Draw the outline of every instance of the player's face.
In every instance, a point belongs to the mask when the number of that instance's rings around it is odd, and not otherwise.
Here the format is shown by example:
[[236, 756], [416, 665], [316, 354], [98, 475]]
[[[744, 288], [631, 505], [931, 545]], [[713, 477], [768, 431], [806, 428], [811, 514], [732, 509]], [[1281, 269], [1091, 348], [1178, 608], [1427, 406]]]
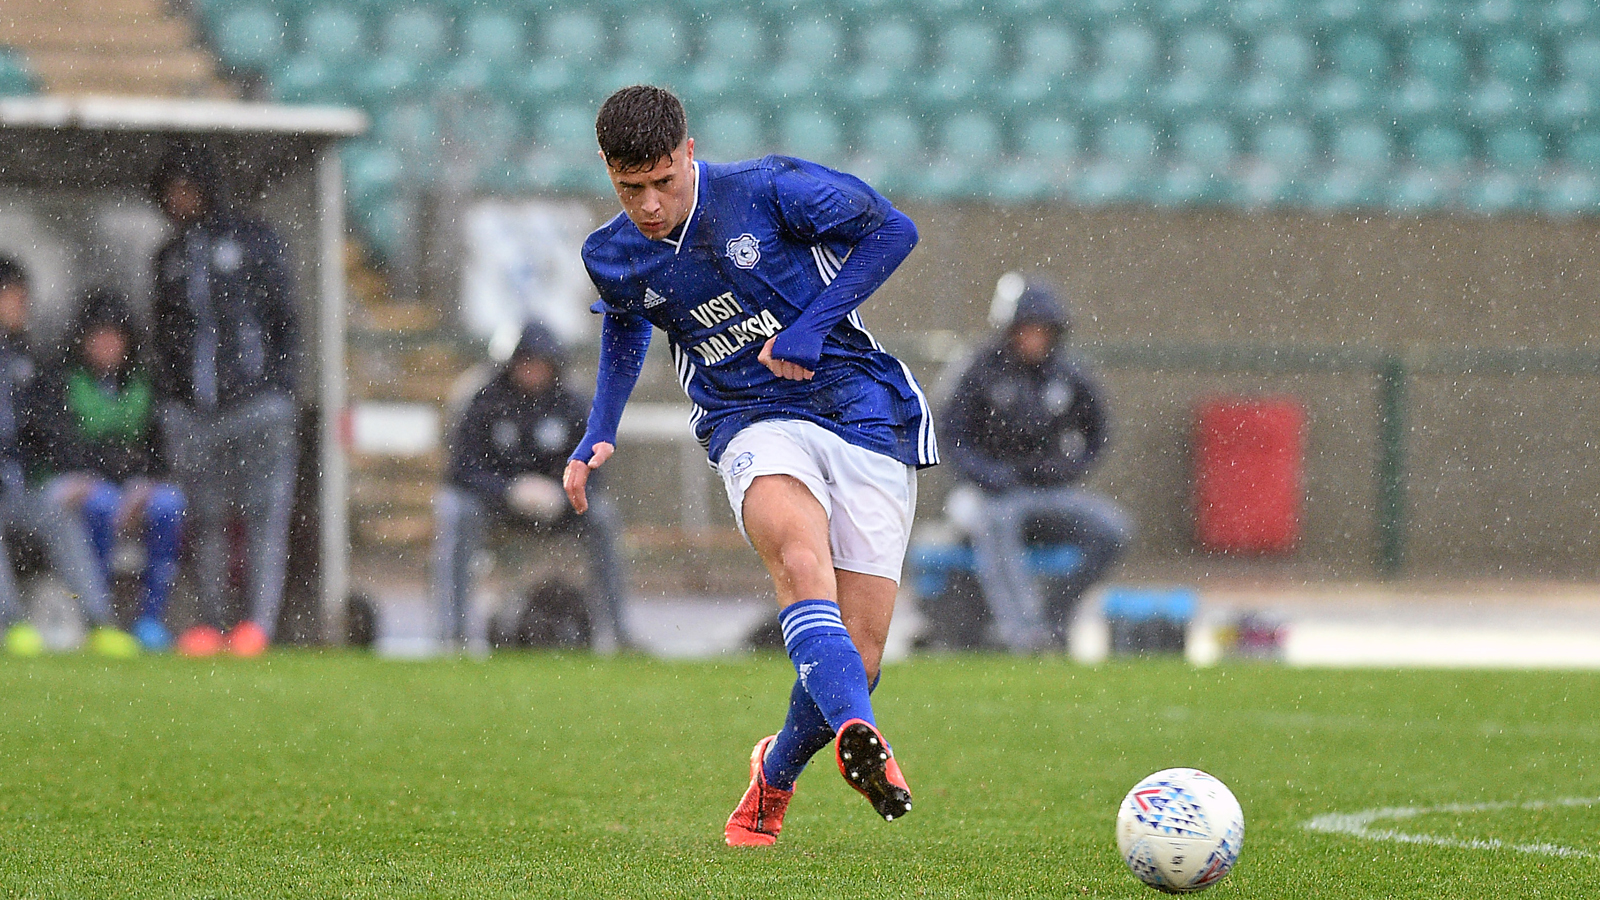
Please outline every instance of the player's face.
[[657, 241], [666, 238], [687, 218], [695, 197], [695, 177], [693, 165], [693, 138], [688, 138], [670, 155], [659, 160], [648, 170], [623, 172], [607, 163], [607, 171], [620, 202], [629, 218], [646, 238]]

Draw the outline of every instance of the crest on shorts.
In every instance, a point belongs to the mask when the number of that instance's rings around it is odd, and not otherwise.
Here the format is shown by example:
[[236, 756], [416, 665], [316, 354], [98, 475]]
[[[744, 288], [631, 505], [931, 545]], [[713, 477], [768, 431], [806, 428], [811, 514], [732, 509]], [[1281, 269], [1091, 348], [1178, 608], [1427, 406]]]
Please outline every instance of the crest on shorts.
[[737, 267], [747, 270], [752, 269], [760, 260], [759, 240], [750, 233], [743, 233], [738, 237], [729, 241], [726, 247], [726, 255]]
[[753, 454], [747, 451], [740, 454], [735, 458], [730, 466], [730, 474], [737, 475], [750, 467], [754, 462]]

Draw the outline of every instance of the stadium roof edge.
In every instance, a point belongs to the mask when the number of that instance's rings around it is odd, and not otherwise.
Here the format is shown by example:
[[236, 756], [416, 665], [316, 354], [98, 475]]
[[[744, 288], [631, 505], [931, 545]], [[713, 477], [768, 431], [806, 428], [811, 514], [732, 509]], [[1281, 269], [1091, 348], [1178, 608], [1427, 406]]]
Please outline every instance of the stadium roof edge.
[[365, 113], [357, 109], [329, 106], [298, 106], [218, 100], [199, 100], [106, 96], [42, 97], [13, 97], [0, 99], [0, 127], [56, 129], [66, 127], [110, 131], [183, 132], [282, 134], [325, 137], [331, 139], [356, 136], [365, 132], [370, 121]]

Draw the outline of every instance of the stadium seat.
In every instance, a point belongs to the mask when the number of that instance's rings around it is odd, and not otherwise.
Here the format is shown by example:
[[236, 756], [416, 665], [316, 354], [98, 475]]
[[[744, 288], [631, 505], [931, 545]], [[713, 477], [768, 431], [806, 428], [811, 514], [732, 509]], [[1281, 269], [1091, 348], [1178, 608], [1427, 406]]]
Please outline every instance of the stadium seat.
[[1450, 124], [1436, 124], [1422, 128], [1411, 134], [1406, 143], [1406, 155], [1417, 166], [1430, 171], [1441, 171], [1458, 170], [1466, 167], [1472, 158], [1472, 141], [1460, 128]]
[[1173, 73], [1160, 92], [1164, 110], [1175, 119], [1184, 119], [1199, 113], [1213, 110], [1222, 105], [1236, 88], [1237, 80], [1235, 73], [1236, 57], [1233, 39], [1220, 29], [1208, 28], [1188, 31], [1178, 37], [1172, 51]]
[[994, 117], [984, 111], [972, 110], [953, 115], [935, 126], [936, 141], [934, 151], [941, 157], [958, 160], [967, 166], [980, 166], [985, 162], [999, 156], [1004, 148], [1002, 128]]
[[463, 12], [459, 25], [460, 31], [459, 55], [465, 58], [481, 60], [493, 65], [511, 67], [524, 64], [529, 57], [528, 34], [525, 18], [506, 8], [470, 7]]
[[1157, 66], [1161, 58], [1161, 44], [1153, 30], [1138, 24], [1129, 23], [1111, 26], [1096, 40], [1094, 68], [1086, 73], [1086, 80], [1080, 93], [1080, 101], [1085, 111], [1100, 119], [1114, 118], [1119, 115], [1141, 114], [1150, 101]]
[[336, 104], [350, 102], [353, 98], [346, 69], [334, 65], [327, 59], [318, 54], [302, 52], [281, 63], [271, 76], [270, 86], [273, 97], [286, 103], [315, 104]]
[[590, 8], [568, 7], [539, 18], [539, 34], [536, 43], [542, 57], [561, 58], [579, 68], [589, 68], [600, 65], [608, 55], [607, 24]]
[[1570, 79], [1578, 79], [1594, 85], [1600, 85], [1600, 37], [1593, 34], [1588, 34], [1575, 37], [1569, 35], [1564, 38], [1560, 52], [1560, 69], [1563, 76]]
[[1377, 0], [1314, 0], [1310, 7], [1308, 17], [1310, 25], [1336, 31], [1346, 30], [1350, 27], [1366, 23], [1372, 16]]
[[341, 151], [347, 196], [352, 204], [366, 206], [379, 202], [394, 192], [403, 177], [403, 165], [398, 152], [374, 140], [362, 140], [351, 143]]
[[980, 20], [953, 21], [939, 29], [934, 65], [922, 91], [923, 99], [941, 108], [985, 99], [991, 85], [995, 82], [1001, 58], [1001, 37], [994, 25]]
[[1329, 157], [1335, 165], [1363, 171], [1383, 171], [1391, 165], [1393, 153], [1393, 139], [1390, 129], [1384, 124], [1377, 122], [1351, 122], [1332, 131], [1329, 141]]
[[1159, 146], [1160, 130], [1151, 122], [1133, 119], [1114, 120], [1101, 128], [1095, 136], [1095, 146], [1101, 158], [1114, 161], [1121, 169], [1140, 175], [1153, 166]]
[[1563, 161], [1572, 168], [1600, 176], [1600, 129], [1591, 127], [1576, 132], [1568, 136], [1562, 143], [1560, 156]]
[[1447, 0], [1391, 0], [1380, 5], [1385, 23], [1397, 34], [1406, 34], [1444, 23], [1453, 12]]
[[1034, 104], [1040, 104], [1064, 96], [1064, 87], [1080, 74], [1082, 44], [1075, 31], [1059, 22], [1028, 23], [1020, 32], [1015, 67], [1004, 80], [999, 92], [1001, 99], [1015, 111]]
[[424, 71], [417, 61], [408, 57], [383, 55], [370, 61], [355, 74], [352, 80], [355, 93], [360, 102], [369, 109], [375, 109], [399, 99], [413, 97], [423, 92], [426, 85], [424, 81]]
[[702, 153], [705, 159], [716, 161], [735, 161], [764, 155], [773, 149], [764, 134], [763, 121], [746, 107], [728, 104], [702, 116], [697, 130], [699, 135], [696, 144], [697, 153]]
[[1558, 216], [1578, 215], [1591, 216], [1600, 206], [1600, 181], [1592, 173], [1569, 171], [1553, 177], [1542, 183], [1538, 200], [1540, 212]]
[[1252, 42], [1247, 67], [1241, 82], [1233, 89], [1232, 109], [1245, 121], [1263, 121], [1269, 118], [1285, 116], [1304, 109], [1308, 84], [1316, 66], [1316, 51], [1310, 40], [1298, 31], [1287, 29], [1275, 29], [1264, 34]]
[[1544, 136], [1528, 127], [1514, 126], [1492, 131], [1486, 135], [1484, 141], [1486, 159], [1494, 166], [1513, 172], [1534, 172], [1546, 163], [1547, 148]]
[[1131, 170], [1115, 159], [1101, 158], [1095, 160], [1068, 183], [1066, 194], [1073, 202], [1086, 206], [1102, 206], [1135, 202], [1139, 199], [1144, 187], [1142, 174]]
[[782, 108], [777, 121], [777, 147], [779, 152], [837, 167], [843, 162], [846, 144], [845, 128], [837, 113], [826, 107], [813, 104], [801, 104]]
[[775, 103], [803, 98], [814, 100], [824, 96], [835, 73], [839, 71], [846, 55], [843, 31], [835, 21], [825, 18], [803, 18], [790, 22], [786, 22], [772, 32], [773, 57], [759, 82], [764, 100]]
[[1400, 71], [1404, 76], [1423, 79], [1445, 92], [1458, 91], [1465, 85], [1469, 71], [1468, 54], [1461, 41], [1450, 34], [1441, 32], [1431, 32], [1415, 36], [1407, 42], [1400, 58]]
[[[1549, 0], [1529, 24], [1541, 28], [1547, 36], [1556, 40], [1561, 40], [1595, 25], [1600, 17], [1600, 9], [1590, 0]], [[1502, 2], [1514, 2], [1514, 0], [1502, 0]]]
[[20, 52], [8, 47], [0, 46], [0, 96], [17, 96], [35, 93], [37, 89], [34, 77], [28, 68], [24, 57]]
[[1202, 119], [1181, 124], [1177, 129], [1172, 139], [1172, 154], [1174, 161], [1180, 164], [1192, 165], [1209, 172], [1222, 173], [1232, 166], [1238, 151], [1238, 141], [1233, 129], [1222, 119]]
[[1534, 118], [1537, 112], [1531, 91], [1525, 87], [1492, 78], [1477, 82], [1469, 88], [1463, 105], [1467, 121], [1481, 129], [1495, 128], [1509, 121]]
[[1334, 36], [1327, 49], [1329, 63], [1337, 73], [1365, 81], [1380, 81], [1389, 78], [1392, 61], [1387, 42], [1377, 35], [1363, 30], [1350, 30]]
[[379, 28], [379, 45], [381, 55], [407, 61], [424, 68], [439, 62], [450, 50], [452, 24], [445, 12], [438, 7], [423, 5], [405, 5], [382, 13]]
[[746, 92], [767, 59], [764, 30], [757, 21], [741, 12], [720, 13], [706, 21], [698, 36], [696, 53], [682, 77], [683, 99], [689, 105], [711, 104], [733, 99]]
[[1226, 5], [1229, 19], [1237, 28], [1246, 33], [1254, 33], [1294, 18], [1297, 13], [1298, 3], [1287, 0], [1234, 0]]
[[329, 3], [318, 3], [303, 11], [296, 20], [299, 47], [302, 52], [316, 56], [336, 67], [358, 66], [370, 52], [366, 18], [359, 7], [351, 3]]
[[409, 101], [395, 104], [378, 110], [374, 117], [372, 139], [381, 147], [395, 154], [400, 160], [408, 176], [423, 182], [431, 181], [438, 160], [441, 138], [440, 120], [431, 103], [424, 101]]
[[1211, 0], [1155, 0], [1151, 9], [1154, 20], [1169, 29], [1182, 29], [1209, 22], [1220, 17], [1225, 8]]
[[219, 16], [214, 27], [213, 43], [219, 58], [226, 66], [237, 71], [262, 73], [273, 69], [285, 55], [286, 22], [278, 12], [268, 4], [251, 4], [229, 9]]
[[1513, 33], [1530, 24], [1530, 19], [1543, 18], [1540, 14], [1529, 10], [1530, 5], [1520, 0], [1471, 0], [1460, 13], [1463, 30], [1470, 35], [1492, 39], [1499, 35]]
[[1072, 163], [1083, 151], [1083, 135], [1076, 121], [1057, 115], [1041, 114], [1029, 117], [1019, 123], [1016, 129], [1017, 156], [1033, 165], [1062, 166]]
[[1394, 177], [1384, 197], [1387, 206], [1393, 210], [1415, 213], [1446, 208], [1454, 202], [1457, 176], [1450, 173], [1426, 168], [1409, 167]]
[[864, 111], [873, 106], [886, 102], [899, 102], [914, 99], [919, 88], [923, 61], [924, 36], [920, 25], [907, 18], [896, 16], [872, 22], [859, 33], [854, 71], [846, 77], [845, 97]]
[[1305, 171], [1317, 156], [1317, 141], [1312, 129], [1303, 123], [1290, 121], [1269, 123], [1257, 128], [1251, 142], [1250, 152], [1259, 161], [1285, 174], [1292, 175]]
[[856, 156], [886, 164], [915, 165], [925, 152], [925, 140], [921, 117], [904, 108], [886, 108], [867, 114], [862, 123], [855, 144]]
[[1500, 170], [1489, 170], [1468, 182], [1461, 192], [1462, 205], [1471, 211], [1487, 215], [1494, 215], [1525, 211], [1533, 206], [1534, 193], [1531, 188], [1531, 179], [1519, 174]]
[[1542, 89], [1547, 81], [1546, 61], [1543, 51], [1537, 43], [1525, 37], [1506, 35], [1500, 35], [1488, 43], [1484, 50], [1483, 59], [1484, 68], [1489, 77], [1502, 81], [1517, 87], [1525, 87], [1535, 91]]
[[1385, 196], [1383, 179], [1377, 173], [1358, 167], [1335, 166], [1308, 183], [1302, 195], [1306, 203], [1315, 209], [1326, 210], [1344, 210], [1368, 208], [1380, 205], [1380, 199]]
[[1542, 122], [1552, 133], [1563, 134], [1574, 130], [1591, 121], [1600, 107], [1600, 86], [1580, 79], [1568, 78], [1548, 90], [1541, 101]]
[[1334, 38], [1327, 52], [1332, 71], [1312, 87], [1310, 109], [1315, 116], [1332, 126], [1352, 118], [1365, 117], [1374, 112], [1385, 95], [1390, 76], [1390, 57], [1386, 44], [1374, 35], [1363, 30], [1342, 33]]

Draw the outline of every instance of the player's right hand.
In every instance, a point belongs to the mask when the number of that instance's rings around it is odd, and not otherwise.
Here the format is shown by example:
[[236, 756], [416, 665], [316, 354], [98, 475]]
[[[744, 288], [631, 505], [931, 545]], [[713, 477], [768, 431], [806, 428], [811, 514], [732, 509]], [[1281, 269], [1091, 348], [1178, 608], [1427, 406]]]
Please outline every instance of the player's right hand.
[[591, 471], [600, 467], [614, 451], [614, 445], [608, 442], [596, 442], [592, 448], [592, 458], [587, 462], [576, 460], [570, 460], [563, 474], [563, 486], [574, 511], [580, 514], [585, 513], [588, 507], [586, 492], [587, 479]]

